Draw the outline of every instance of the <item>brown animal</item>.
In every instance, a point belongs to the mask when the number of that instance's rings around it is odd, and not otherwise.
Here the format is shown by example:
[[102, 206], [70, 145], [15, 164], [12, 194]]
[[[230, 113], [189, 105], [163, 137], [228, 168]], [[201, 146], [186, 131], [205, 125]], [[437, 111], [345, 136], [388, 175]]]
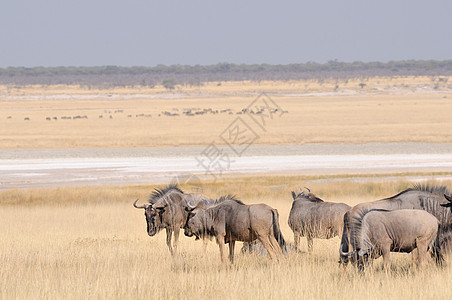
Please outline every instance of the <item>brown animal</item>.
[[[359, 217], [355, 218], [354, 225], [351, 234], [351, 241], [355, 250], [353, 252], [357, 257], [357, 268], [362, 271], [368, 265], [370, 260], [383, 256], [385, 270], [387, 271], [390, 266], [390, 252], [402, 252], [409, 253], [413, 251], [413, 263], [417, 260], [418, 266], [423, 266], [427, 258], [428, 249], [431, 249], [438, 264], [441, 264], [443, 260], [439, 243], [438, 234], [440, 227], [439, 222], [436, 217], [425, 211], [421, 210], [404, 209], [391, 211], [380, 209], [374, 209], [370, 210], [365, 210], [360, 213]], [[340, 253], [345, 256], [350, 255], [353, 253]]]
[[351, 207], [346, 204], [342, 203], [325, 202], [312, 193], [309, 188], [305, 188], [309, 191], [305, 195], [301, 188], [298, 196], [292, 191], [293, 203], [289, 216], [288, 223], [294, 234], [295, 251], [299, 251], [300, 237], [306, 237], [308, 246], [308, 251], [312, 253], [313, 243], [313, 238], [327, 239], [338, 236], [342, 233], [343, 223], [343, 216]]
[[[171, 184], [162, 189], [155, 189], [151, 195], [149, 200], [149, 204], [145, 204], [141, 206], [137, 206], [136, 204], [139, 199], [136, 200], [133, 205], [137, 208], [144, 209], [146, 218], [148, 235], [153, 236], [163, 229], [166, 228], [166, 243], [172, 255], [176, 252], [179, 237], [180, 229], [184, 227], [189, 213], [186, 210], [188, 201], [192, 201], [194, 203], [205, 201], [212, 201], [209, 197], [203, 194], [186, 194], [176, 185]], [[171, 243], [173, 232], [174, 236], [173, 245]]]
[[[452, 233], [452, 212], [448, 209], [440, 205], [445, 203], [444, 194], [450, 194], [445, 186], [417, 185], [412, 188], [407, 189], [394, 196], [380, 200], [371, 202], [361, 203], [355, 206], [344, 215], [344, 225], [340, 249], [340, 253], [348, 253], [350, 244], [350, 234], [353, 230], [354, 225], [354, 220], [359, 217], [361, 212], [376, 209], [394, 210], [407, 209], [415, 209], [424, 210], [436, 217], [439, 221], [441, 226], [439, 237], [441, 248], [446, 248], [452, 245], [452, 239], [450, 238]], [[346, 266], [349, 261], [349, 256], [340, 255], [340, 264]], [[350, 256], [352, 264], [356, 262], [356, 254]], [[349, 253], [356, 253], [354, 250]]]
[[229, 243], [229, 259], [233, 264], [235, 244], [236, 241], [251, 242], [257, 239], [264, 245], [268, 253], [272, 259], [277, 258], [282, 252], [280, 245], [278, 243], [277, 238], [283, 244], [285, 243], [280, 230], [279, 221], [279, 215], [276, 209], [264, 204], [246, 205], [239, 200], [234, 198], [230, 199], [226, 199], [220, 203], [207, 209], [203, 209], [197, 205], [190, 208], [190, 213], [185, 226], [184, 234], [189, 237], [193, 236], [200, 237], [208, 235], [215, 237], [217, 243], [220, 249], [221, 261], [224, 263], [226, 259], [225, 247], [225, 243]]

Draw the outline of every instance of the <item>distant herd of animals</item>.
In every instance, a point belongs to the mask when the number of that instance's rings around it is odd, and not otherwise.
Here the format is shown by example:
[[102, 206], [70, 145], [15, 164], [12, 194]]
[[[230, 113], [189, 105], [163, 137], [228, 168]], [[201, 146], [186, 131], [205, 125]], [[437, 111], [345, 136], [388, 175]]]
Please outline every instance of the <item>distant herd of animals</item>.
[[[413, 266], [421, 267], [433, 260], [438, 265], [444, 264], [444, 250], [452, 250], [452, 195], [445, 186], [423, 185], [416, 185], [391, 197], [375, 201], [362, 203], [351, 207], [343, 203], [327, 202], [319, 198], [306, 187], [306, 194], [301, 188], [299, 193], [292, 192], [293, 201], [288, 223], [294, 235], [294, 244], [291, 250], [300, 253], [300, 237], [306, 237], [309, 252], [313, 251], [313, 238], [327, 239], [341, 235], [341, 242], [338, 251], [340, 265], [346, 267], [349, 262], [361, 271], [365, 270], [375, 258], [382, 256], [384, 269], [388, 270], [390, 266], [390, 252], [413, 253]], [[221, 260], [223, 264], [227, 259], [225, 244], [229, 244], [229, 259], [233, 264], [235, 241], [245, 242], [241, 251], [249, 251], [256, 247], [264, 247], [271, 259], [277, 259], [286, 254], [289, 250], [280, 229], [279, 214], [277, 210], [265, 204], [245, 204], [234, 196], [228, 195], [214, 200], [203, 194], [185, 193], [176, 185], [169, 185], [162, 189], [154, 189], [147, 203], [137, 206], [138, 199], [133, 203], [134, 207], [145, 211], [148, 235], [153, 236], [162, 229], [166, 229], [166, 243], [172, 255], [176, 252], [180, 230], [184, 228], [184, 234], [189, 237], [193, 236], [204, 241], [204, 252], [208, 241], [215, 238], [220, 250]]]
[[[288, 111], [281, 111], [278, 109], [269, 109], [266, 107], [255, 107], [255, 109], [251, 108], [246, 108], [239, 110], [241, 111], [234, 112], [230, 109], [226, 109], [218, 110], [210, 108], [185, 108], [180, 110], [177, 108], [173, 108], [172, 111], [161, 111], [161, 113], [157, 115], [158, 117], [165, 116], [171, 117], [175, 117], [183, 115], [191, 117], [192, 116], [198, 116], [206, 114], [227, 114], [231, 115], [234, 114], [254, 114], [258, 115], [263, 114], [274, 114], [280, 112], [288, 113]], [[78, 115], [74, 116], [48, 116], [44, 118], [49, 121], [61, 119], [62, 120], [67, 120], [88, 119], [88, 115]], [[112, 119], [114, 114], [121, 114], [125, 112], [122, 110], [105, 110], [103, 114], [98, 115], [99, 119], [107, 118]], [[134, 115], [128, 113], [127, 118], [152, 118], [152, 114], [139, 113]], [[24, 120], [29, 121], [32, 119], [29, 117], [25, 117]], [[7, 119], [12, 119], [12, 116], [8, 116]]]

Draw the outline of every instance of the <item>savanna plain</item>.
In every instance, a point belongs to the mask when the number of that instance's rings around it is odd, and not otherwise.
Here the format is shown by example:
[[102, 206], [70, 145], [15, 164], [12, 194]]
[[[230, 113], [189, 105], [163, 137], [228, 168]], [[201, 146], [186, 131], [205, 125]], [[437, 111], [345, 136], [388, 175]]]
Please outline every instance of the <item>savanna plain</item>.
[[[412, 269], [409, 254], [393, 254], [391, 271], [385, 273], [380, 257], [363, 276], [350, 266], [345, 271], [338, 266], [339, 238], [315, 240], [313, 253], [307, 253], [306, 241], [302, 241], [302, 252], [289, 254], [278, 261], [272, 261], [266, 256], [236, 253], [234, 265], [220, 263], [218, 246], [213, 242], [209, 243], [207, 253], [203, 253], [202, 242], [181, 235], [178, 253], [172, 257], [166, 247], [164, 231], [152, 238], [147, 236], [145, 218], [142, 211], [133, 208], [132, 203], [137, 197], [145, 201], [157, 183], [136, 185], [60, 186], [46, 188], [0, 190], [0, 298], [5, 299], [111, 298], [116, 299], [196, 298], [257, 299], [383, 299], [451, 299], [452, 255], [448, 254], [446, 266], [439, 268], [432, 264], [421, 270]], [[337, 144], [390, 143], [429, 143], [433, 146], [452, 142], [452, 87], [449, 80], [438, 81], [429, 77], [406, 77], [402, 78], [372, 78], [341, 81], [336, 80], [281, 82], [226, 82], [193, 87], [181, 86], [170, 92], [159, 86], [152, 89], [137, 87], [97, 90], [74, 86], [0, 86], [0, 137], [2, 149], [38, 149], [176, 147], [207, 145], [213, 141], [220, 143], [219, 134], [246, 109], [259, 109], [248, 106], [263, 92], [281, 108], [281, 114], [275, 113], [255, 142], [262, 145], [287, 145], [305, 143], [322, 143], [330, 145], [333, 153]], [[292, 202], [291, 192], [308, 185], [321, 199], [353, 205], [393, 195], [413, 185], [404, 175], [417, 175], [429, 179], [428, 183], [445, 185], [452, 191], [452, 181], [441, 179], [452, 173], [432, 169], [415, 174], [383, 173], [375, 174], [375, 180], [361, 180], [362, 174], [264, 174], [221, 177], [216, 181], [204, 179], [196, 189], [214, 198], [227, 194], [234, 194], [247, 204], [265, 203], [279, 210], [282, 233], [289, 244], [294, 241], [287, 221]], [[187, 184], [181, 188], [191, 193], [193, 185]]]

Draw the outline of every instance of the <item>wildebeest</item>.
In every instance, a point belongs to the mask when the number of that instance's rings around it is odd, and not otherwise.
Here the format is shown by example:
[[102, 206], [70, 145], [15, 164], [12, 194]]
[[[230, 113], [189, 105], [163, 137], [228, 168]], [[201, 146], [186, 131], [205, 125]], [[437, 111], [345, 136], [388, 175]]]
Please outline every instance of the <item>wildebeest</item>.
[[308, 251], [312, 253], [313, 243], [313, 238], [318, 238], [327, 239], [338, 236], [342, 233], [343, 223], [343, 216], [351, 207], [346, 204], [342, 203], [325, 202], [312, 193], [308, 187], [308, 194], [303, 193], [302, 188], [297, 196], [294, 191], [292, 193], [293, 201], [291, 210], [289, 216], [288, 223], [294, 234], [295, 251], [299, 251], [299, 247], [300, 237], [306, 237], [308, 246]]
[[[186, 210], [188, 201], [192, 201], [194, 203], [210, 200], [210, 198], [203, 194], [185, 194], [177, 185], [171, 184], [162, 189], [155, 189], [149, 199], [149, 204], [145, 204], [141, 206], [136, 205], [138, 199], [133, 203], [134, 207], [144, 209], [147, 223], [147, 231], [149, 236], [153, 236], [165, 227], [166, 230], [166, 243], [171, 253], [174, 254], [177, 248], [180, 230], [184, 227], [187, 219], [188, 213]], [[173, 231], [174, 233], [174, 240], [172, 246], [171, 242]]]
[[[416, 185], [413, 187], [405, 190], [389, 198], [365, 203], [361, 203], [355, 206], [344, 215], [344, 223], [343, 232], [341, 240], [340, 253], [349, 253], [350, 233], [353, 229], [354, 224], [353, 220], [357, 218], [362, 211], [374, 209], [396, 210], [405, 209], [414, 209], [425, 210], [434, 216], [439, 220], [441, 228], [439, 236], [439, 240], [442, 248], [447, 248], [452, 241], [450, 237], [452, 233], [452, 212], [448, 209], [440, 206], [445, 203], [444, 194], [450, 194], [445, 186], [423, 185]], [[349, 260], [349, 256], [340, 255], [340, 263], [345, 266]], [[356, 257], [352, 255], [352, 262], [355, 262]]]
[[[444, 252], [452, 253], [452, 230], [450, 230], [446, 232], [442, 232], [441, 236], [442, 244], [442, 248]], [[441, 204], [442, 207], [450, 207], [452, 213], [452, 195], [450, 196], [449, 196], [445, 194], [444, 196], [449, 202], [450, 203]]]
[[[211, 199], [207, 200], [202, 200], [197, 202], [189, 200], [187, 204], [189, 208], [184, 209], [189, 212], [193, 210], [196, 206], [198, 209], [202, 209], [204, 210], [210, 207], [212, 207], [226, 200], [237, 200], [235, 196], [231, 195], [226, 195], [214, 200]], [[198, 232], [200, 233], [196, 236], [196, 240], [201, 239], [203, 240], [204, 246], [204, 253], [206, 253], [207, 245], [208, 240], [211, 240], [213, 236], [210, 235], [205, 232]], [[190, 213], [187, 218], [187, 220], [190, 215]]]
[[[436, 260], [437, 264], [441, 264], [443, 260], [438, 237], [440, 227], [438, 219], [429, 213], [423, 210], [404, 209], [391, 211], [382, 209], [374, 209], [366, 210], [360, 212], [359, 216], [354, 217], [353, 226], [351, 234], [351, 242], [354, 249], [353, 254], [356, 256], [358, 269], [362, 271], [368, 265], [370, 260], [383, 256], [385, 271], [389, 270], [390, 264], [390, 252], [402, 252], [409, 253], [413, 251], [413, 264], [417, 260], [418, 266], [422, 266], [427, 258], [428, 250], [431, 250]], [[352, 253], [340, 253], [344, 256], [352, 255]]]
[[450, 207], [452, 211], [452, 196], [447, 196], [449, 195], [444, 194], [444, 197], [450, 202], [448, 203], [441, 204], [442, 207]]
[[279, 216], [278, 211], [265, 204], [260, 204], [246, 205], [242, 202], [234, 198], [227, 197], [225, 200], [214, 206], [203, 209], [199, 205], [191, 207], [189, 216], [184, 229], [184, 234], [189, 237], [194, 236], [199, 237], [207, 235], [215, 237], [217, 244], [219, 245], [221, 260], [224, 263], [226, 259], [225, 249], [225, 244], [229, 242], [229, 258], [232, 263], [234, 261], [235, 241], [251, 242], [257, 239], [264, 245], [269, 255], [273, 259], [279, 256], [282, 252], [280, 244], [286, 244], [280, 230], [279, 221]]

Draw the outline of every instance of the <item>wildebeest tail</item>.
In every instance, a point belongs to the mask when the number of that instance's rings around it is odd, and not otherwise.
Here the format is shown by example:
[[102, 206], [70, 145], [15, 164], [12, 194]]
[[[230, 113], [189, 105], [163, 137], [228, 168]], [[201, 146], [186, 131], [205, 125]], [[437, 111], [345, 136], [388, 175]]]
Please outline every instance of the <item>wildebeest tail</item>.
[[279, 222], [279, 214], [277, 210], [276, 209], [272, 209], [273, 222], [273, 230], [274, 236], [280, 246], [283, 253], [287, 253], [287, 248], [285, 240], [281, 232]]
[[[343, 230], [341, 240], [340, 248], [341, 252], [346, 253], [350, 252], [349, 251], [349, 214], [347, 211], [344, 215], [343, 220]], [[349, 256], [340, 255], [339, 263], [344, 265], [348, 264], [349, 260]]]
[[441, 248], [439, 237], [441, 232], [441, 226], [439, 223], [437, 234], [432, 246], [432, 256], [435, 260], [435, 261], [438, 266], [442, 266], [444, 262], [444, 257], [442, 253]]

